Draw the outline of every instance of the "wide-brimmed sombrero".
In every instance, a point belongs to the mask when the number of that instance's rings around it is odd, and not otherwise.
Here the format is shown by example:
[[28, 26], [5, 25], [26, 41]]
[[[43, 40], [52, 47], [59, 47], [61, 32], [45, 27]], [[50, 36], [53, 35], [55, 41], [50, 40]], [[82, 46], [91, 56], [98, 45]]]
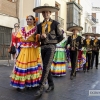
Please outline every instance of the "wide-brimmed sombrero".
[[70, 27], [66, 30], [71, 31], [73, 30], [76, 29], [79, 31], [82, 31], [83, 29], [83, 27], [79, 26], [72, 26]]
[[93, 36], [95, 34], [93, 33], [86, 33], [82, 34], [82, 36]]
[[68, 36], [72, 36], [73, 32], [67, 31], [65, 31], [66, 35]]
[[92, 35], [94, 36], [92, 37], [98, 36], [96, 37], [100, 37], [100, 34], [96, 33]]
[[44, 6], [40, 6], [33, 9], [33, 12], [40, 13], [42, 13], [44, 11], [56, 12], [60, 9], [57, 7], [49, 6], [49, 4], [45, 3]]

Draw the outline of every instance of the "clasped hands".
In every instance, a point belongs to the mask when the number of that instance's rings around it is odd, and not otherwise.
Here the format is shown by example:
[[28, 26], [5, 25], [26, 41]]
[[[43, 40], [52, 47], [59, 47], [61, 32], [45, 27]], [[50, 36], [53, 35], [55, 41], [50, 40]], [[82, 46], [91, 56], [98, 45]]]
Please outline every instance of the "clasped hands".
[[41, 35], [40, 34], [41, 39], [45, 39], [47, 36], [45, 33]]

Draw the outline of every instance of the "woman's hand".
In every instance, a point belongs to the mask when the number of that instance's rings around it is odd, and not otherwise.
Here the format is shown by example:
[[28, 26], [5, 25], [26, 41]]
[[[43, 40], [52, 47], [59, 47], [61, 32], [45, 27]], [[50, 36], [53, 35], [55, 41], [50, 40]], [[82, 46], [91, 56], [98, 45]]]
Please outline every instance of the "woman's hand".
[[41, 35], [41, 39], [45, 39], [47, 36], [45, 33]]
[[70, 49], [70, 45], [69, 46], [68, 44], [67, 49]]

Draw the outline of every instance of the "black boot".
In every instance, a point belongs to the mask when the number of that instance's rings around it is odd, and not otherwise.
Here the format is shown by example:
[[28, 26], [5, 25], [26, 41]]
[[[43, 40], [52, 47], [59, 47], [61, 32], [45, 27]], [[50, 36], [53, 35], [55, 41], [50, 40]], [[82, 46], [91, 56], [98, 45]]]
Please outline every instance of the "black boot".
[[95, 68], [98, 69], [98, 67]]
[[36, 92], [34, 96], [37, 97], [38, 97], [42, 96], [44, 89], [43, 85], [42, 88], [41, 86], [37, 92]]
[[47, 93], [53, 90], [54, 90], [54, 86], [49, 86], [47, 90], [44, 92], [48, 92]]
[[93, 67], [90, 68], [93, 69]]
[[87, 72], [89, 72], [89, 69], [87, 69]]
[[71, 80], [73, 80], [73, 76], [71, 74], [70, 79]]
[[84, 74], [86, 71], [87, 70], [83, 70]]
[[19, 92], [23, 92], [27, 89], [26, 88], [22, 89], [19, 88], [15, 89]]
[[73, 76], [76, 77], [76, 71]]

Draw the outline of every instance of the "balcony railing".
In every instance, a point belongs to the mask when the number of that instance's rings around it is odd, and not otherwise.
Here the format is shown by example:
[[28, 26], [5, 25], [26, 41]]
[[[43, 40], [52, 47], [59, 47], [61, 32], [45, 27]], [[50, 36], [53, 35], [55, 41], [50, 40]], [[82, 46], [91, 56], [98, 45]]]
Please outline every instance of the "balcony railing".
[[60, 23], [62, 28], [64, 28], [64, 19], [58, 16], [54, 15], [53, 14], [52, 19], [53, 19]]
[[95, 23], [98, 23], [98, 20], [91, 15], [88, 15], [91, 20]]

